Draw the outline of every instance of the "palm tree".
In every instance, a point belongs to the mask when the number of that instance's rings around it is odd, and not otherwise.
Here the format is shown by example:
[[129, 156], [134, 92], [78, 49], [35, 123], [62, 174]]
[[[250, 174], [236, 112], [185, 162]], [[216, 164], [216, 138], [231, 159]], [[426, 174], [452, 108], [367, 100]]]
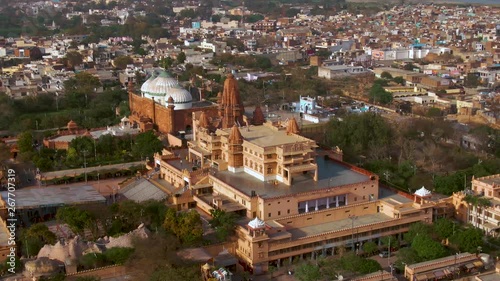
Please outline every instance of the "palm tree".
[[[467, 212], [467, 221], [469, 221], [471, 212], [471, 208], [474, 206], [477, 206], [477, 197], [473, 195], [466, 195], [463, 199], [464, 202], [466, 202], [468, 207]], [[474, 226], [474, 223], [472, 219], [472, 223]]]
[[491, 206], [492, 205], [491, 201], [487, 198], [483, 197], [479, 197], [477, 201], [477, 206], [481, 208], [481, 214], [482, 218], [483, 230], [486, 231], [484, 226], [485, 224], [485, 210], [486, 208]]
[[491, 203], [489, 199], [481, 196], [468, 195], [464, 197], [463, 201], [465, 201], [468, 205], [469, 206], [468, 211], [467, 220], [469, 220], [471, 206], [472, 208], [473, 206], [476, 211], [476, 227], [479, 227], [479, 223], [478, 221], [479, 215], [477, 214], [481, 209], [481, 214], [484, 225], [484, 211], [485, 207], [487, 207], [491, 206]]

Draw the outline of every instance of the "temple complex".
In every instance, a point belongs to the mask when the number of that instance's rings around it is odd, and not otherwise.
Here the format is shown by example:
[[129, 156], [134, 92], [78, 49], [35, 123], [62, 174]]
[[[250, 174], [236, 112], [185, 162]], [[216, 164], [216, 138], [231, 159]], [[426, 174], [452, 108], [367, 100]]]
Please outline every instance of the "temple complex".
[[234, 254], [243, 268], [257, 274], [267, 271], [270, 265], [279, 267], [298, 259], [338, 254], [347, 248], [358, 251], [366, 241], [381, 243], [381, 238], [388, 235], [400, 240], [411, 224], [419, 221], [432, 222], [434, 218], [433, 208], [440, 204], [433, 201], [432, 194], [423, 194], [422, 190], [412, 196], [399, 192], [379, 189], [379, 180], [377, 175], [342, 161], [342, 151], [338, 148], [331, 150], [320, 150], [314, 141], [300, 135], [300, 129], [294, 117], [280, 121], [266, 120], [261, 108], [257, 105], [252, 116], [245, 115], [236, 81], [232, 75], [227, 76], [223, 92], [219, 94], [216, 110], [191, 110], [192, 139], [187, 142], [187, 148], [155, 154], [155, 164], [159, 180], [171, 186], [173, 195], [171, 204], [179, 210], [195, 207], [209, 213], [214, 208], [239, 215]]

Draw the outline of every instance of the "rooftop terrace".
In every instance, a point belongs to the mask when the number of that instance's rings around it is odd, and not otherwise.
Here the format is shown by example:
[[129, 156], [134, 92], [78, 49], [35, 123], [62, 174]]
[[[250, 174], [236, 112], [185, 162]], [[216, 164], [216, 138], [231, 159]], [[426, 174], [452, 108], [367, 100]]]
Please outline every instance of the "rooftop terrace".
[[281, 183], [275, 184], [262, 181], [244, 172], [234, 173], [227, 171], [217, 172], [212, 176], [232, 186], [250, 197], [253, 190], [257, 195], [263, 198], [271, 198], [289, 195], [340, 186], [365, 182], [370, 180], [369, 176], [356, 171], [352, 170], [347, 166], [345, 166], [338, 162], [331, 160], [325, 160], [324, 157], [317, 157], [316, 160], [318, 167], [318, 182], [314, 181], [311, 176], [299, 174], [293, 177], [293, 183], [291, 186]]
[[[256, 145], [260, 147], [281, 146], [279, 145], [290, 144], [300, 142], [304, 142], [306, 139], [297, 135], [292, 134], [288, 135], [285, 130], [277, 130], [270, 127], [263, 125], [265, 126], [259, 126], [241, 127], [240, 132], [245, 141], [249, 142]], [[220, 130], [229, 135], [231, 129]]]
[[375, 214], [360, 216], [356, 216], [356, 219], [352, 220], [348, 218], [347, 219], [337, 220], [329, 222], [324, 222], [320, 224], [296, 228], [288, 230], [292, 235], [293, 240], [301, 238], [320, 234], [333, 231], [337, 231], [347, 229], [356, 228], [364, 225], [383, 222], [388, 221], [394, 219], [382, 213], [377, 213]]

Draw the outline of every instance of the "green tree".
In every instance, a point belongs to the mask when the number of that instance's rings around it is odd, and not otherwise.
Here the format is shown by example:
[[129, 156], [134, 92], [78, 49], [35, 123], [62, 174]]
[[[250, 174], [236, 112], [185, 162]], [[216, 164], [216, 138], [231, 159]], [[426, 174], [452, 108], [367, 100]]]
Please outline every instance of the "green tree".
[[[245, 18], [246, 22], [253, 23], [257, 22], [264, 19], [264, 16], [259, 14], [253, 14]], [[213, 18], [212, 19], [213, 21]]]
[[392, 102], [393, 98], [392, 94], [388, 92], [379, 84], [373, 84], [369, 92], [370, 102], [374, 103], [389, 104]]
[[79, 156], [83, 159], [83, 154], [87, 153], [87, 155], [85, 156], [92, 155], [91, 153], [94, 151], [94, 142], [92, 138], [90, 137], [84, 136], [80, 136], [75, 138], [70, 142], [69, 147], [75, 149], [75, 150]]
[[396, 76], [398, 77], [394, 77], [393, 80], [395, 82], [401, 85], [405, 85], [405, 81], [406, 82], [404, 78], [401, 76]]
[[369, 151], [375, 147], [382, 147], [390, 145], [392, 141], [392, 130], [390, 126], [384, 118], [374, 113], [365, 113], [361, 114], [352, 114], [347, 116], [341, 121], [334, 119], [332, 119], [328, 125], [326, 133], [326, 141], [330, 147], [339, 146], [344, 152], [345, 157], [348, 159], [356, 159], [361, 155], [367, 155]]
[[364, 253], [368, 254], [366, 255], [371, 255], [376, 251], [378, 250], [378, 247], [376, 243], [372, 241], [371, 241], [364, 243], [362, 247]]
[[388, 72], [386, 71], [385, 71], [381, 73], [381, 78], [389, 80], [393, 79], [392, 75]]
[[85, 229], [90, 229], [95, 235], [96, 229], [96, 220], [88, 211], [82, 210], [74, 206], [65, 206], [60, 208], [59, 208], [56, 214], [56, 219], [67, 224], [73, 232], [82, 235]]
[[357, 271], [362, 274], [367, 274], [375, 272], [382, 270], [382, 266], [376, 261], [371, 259], [363, 259], [360, 263]]
[[128, 259], [134, 251], [134, 249], [133, 248], [119, 247], [113, 247], [113, 248], [106, 250], [104, 253], [106, 260], [114, 264], [116, 264], [123, 265]]
[[435, 259], [443, 257], [447, 255], [447, 251], [442, 244], [431, 239], [429, 236], [421, 234], [416, 236], [410, 246], [415, 250], [419, 257], [426, 261]]
[[92, 269], [109, 265], [109, 262], [106, 261], [106, 258], [104, 254], [100, 253], [90, 253], [83, 255], [79, 260], [79, 264], [88, 270], [88, 269]]
[[87, 72], [82, 72], [75, 74], [75, 76], [69, 79], [64, 82], [64, 87], [65, 93], [63, 101], [65, 106], [72, 108], [79, 108], [86, 107], [93, 96], [95, 94], [96, 90], [101, 84], [98, 78], [91, 74]]
[[316, 281], [320, 280], [321, 276], [320, 268], [316, 265], [313, 264], [309, 262], [302, 264], [296, 268], [295, 272], [295, 276], [298, 280], [303, 281]]
[[[21, 235], [21, 243], [27, 243], [22, 249], [24, 255], [29, 257], [30, 256], [37, 255], [41, 248], [46, 244], [50, 244], [52, 245], [56, 243], [57, 239], [56, 235], [47, 228], [46, 224], [38, 223], [31, 226], [27, 229], [22, 230]], [[24, 252], [28, 250], [30, 252]]]
[[428, 109], [426, 115], [428, 117], [441, 117], [443, 114], [441, 110], [438, 108], [432, 107]]
[[133, 59], [129, 56], [119, 56], [113, 60], [113, 65], [118, 69], [122, 70], [126, 68], [128, 64], [133, 64]]
[[83, 55], [80, 53], [76, 51], [70, 51], [69, 53], [68, 51], [64, 59], [65, 62], [68, 67], [73, 68], [76, 66], [81, 65], [83, 62]]
[[476, 251], [478, 247], [483, 246], [483, 239], [484, 235], [480, 229], [474, 228], [468, 228], [462, 231], [456, 231], [454, 235], [450, 237], [450, 242], [455, 246], [461, 251], [466, 252], [470, 252], [472, 253]]
[[202, 240], [203, 232], [202, 223], [201, 218], [199, 213], [193, 210], [191, 211], [178, 213], [174, 210], [170, 208], [166, 211], [165, 220], [163, 225], [166, 230], [174, 234], [183, 244], [188, 245], [192, 245], [196, 244]]
[[212, 219], [209, 223], [215, 230], [217, 236], [220, 241], [225, 241], [234, 231], [236, 220], [236, 215], [233, 213], [228, 213], [222, 210], [212, 209], [210, 212]]
[[433, 227], [434, 231], [439, 237], [440, 239], [444, 239], [448, 238], [452, 236], [455, 228], [455, 226], [454, 222], [449, 219], [445, 218], [440, 218], [433, 223]]
[[137, 157], [143, 156], [144, 157], [149, 157], [149, 159], [152, 159], [154, 153], [159, 152], [163, 149], [163, 144], [158, 138], [152, 131], [147, 131], [149, 132], [142, 133], [136, 136], [134, 145], [132, 149], [133, 154]]
[[20, 153], [28, 153], [33, 151], [33, 137], [31, 132], [22, 132], [18, 137], [17, 145]]
[[395, 263], [396, 267], [402, 271], [404, 271], [405, 264], [413, 264], [418, 263], [424, 261], [418, 255], [416, 251], [412, 248], [402, 248], [397, 252], [396, 257], [397, 255], [397, 260]]
[[418, 235], [428, 236], [432, 233], [432, 229], [430, 225], [422, 223], [423, 222], [419, 222], [411, 225], [408, 231], [404, 236], [404, 240], [409, 244], [413, 243], [414, 238]]
[[174, 64], [174, 60], [170, 57], [169, 56], [164, 58], [159, 62], [160, 67], [165, 68], [163, 69], [168, 69]]
[[180, 64], [184, 63], [186, 59], [186, 54], [184, 52], [180, 52], [177, 56], [177, 63]]
[[179, 14], [181, 18], [190, 18], [192, 19], [196, 17], [197, 16], [197, 12], [195, 10], [191, 9], [184, 9], [179, 13], [181, 14]]
[[300, 14], [300, 10], [292, 8], [291, 8], [287, 10], [286, 9], [285, 15], [288, 17], [295, 17], [299, 12]]
[[397, 248], [399, 247], [399, 240], [394, 236], [385, 236], [381, 238], [382, 245], [386, 247]]
[[464, 86], [468, 87], [475, 88], [480, 85], [480, 81], [478, 75], [477, 75], [473, 73], [468, 73], [466, 77], [464, 82]]

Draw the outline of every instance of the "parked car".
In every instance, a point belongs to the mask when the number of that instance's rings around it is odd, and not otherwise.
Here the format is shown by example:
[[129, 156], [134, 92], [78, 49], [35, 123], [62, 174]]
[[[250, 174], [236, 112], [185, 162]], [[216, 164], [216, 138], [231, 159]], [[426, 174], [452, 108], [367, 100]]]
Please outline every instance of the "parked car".
[[385, 258], [389, 257], [389, 252], [387, 251], [384, 251], [380, 252], [379, 256], [383, 258]]

